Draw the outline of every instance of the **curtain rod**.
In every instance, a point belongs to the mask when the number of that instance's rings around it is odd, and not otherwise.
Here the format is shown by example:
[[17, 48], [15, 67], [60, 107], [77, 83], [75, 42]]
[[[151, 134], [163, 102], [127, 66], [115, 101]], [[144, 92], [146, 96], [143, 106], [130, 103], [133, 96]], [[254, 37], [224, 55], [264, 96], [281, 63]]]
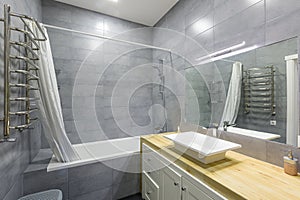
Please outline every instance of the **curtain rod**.
[[45, 27], [53, 29], [61, 30], [76, 33], [86, 35], [93, 37], [102, 38], [102, 39], [106, 39], [114, 41], [119, 42], [130, 44], [144, 47], [154, 49], [161, 50], [169, 52], [172, 50], [163, 48], [150, 45], [143, 44], [141, 43], [135, 42], [124, 40], [114, 38], [100, 35], [86, 32], [74, 30], [57, 26], [50, 25], [46, 24], [43, 24], [44, 26]]

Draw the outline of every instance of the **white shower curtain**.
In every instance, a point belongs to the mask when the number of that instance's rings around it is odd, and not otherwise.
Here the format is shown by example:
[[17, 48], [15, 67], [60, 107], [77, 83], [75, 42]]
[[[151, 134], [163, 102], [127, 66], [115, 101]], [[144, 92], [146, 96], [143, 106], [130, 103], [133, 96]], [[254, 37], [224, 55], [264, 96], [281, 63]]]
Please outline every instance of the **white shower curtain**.
[[232, 73], [230, 82], [227, 96], [225, 105], [222, 116], [221, 123], [223, 126], [224, 121], [228, 121], [230, 125], [231, 124], [234, 124], [236, 120], [238, 114], [240, 103], [241, 96], [242, 78], [242, 63], [238, 62], [235, 62], [232, 67]]
[[[47, 38], [47, 41], [43, 41], [39, 42], [40, 48], [40, 59], [37, 61], [40, 68], [37, 73], [38, 73], [39, 79], [38, 83], [40, 90], [35, 92], [35, 97], [40, 98], [40, 99], [36, 101], [37, 106], [39, 109], [39, 118], [43, 127], [44, 132], [47, 139], [49, 143], [51, 149], [56, 159], [60, 162], [69, 162], [74, 161], [80, 159], [77, 153], [70, 142], [66, 134], [63, 118], [61, 105], [60, 98], [58, 91], [57, 82], [49, 39], [46, 28], [43, 28]], [[42, 37], [38, 29], [34, 23], [29, 23], [30, 26], [35, 33], [41, 37]]]

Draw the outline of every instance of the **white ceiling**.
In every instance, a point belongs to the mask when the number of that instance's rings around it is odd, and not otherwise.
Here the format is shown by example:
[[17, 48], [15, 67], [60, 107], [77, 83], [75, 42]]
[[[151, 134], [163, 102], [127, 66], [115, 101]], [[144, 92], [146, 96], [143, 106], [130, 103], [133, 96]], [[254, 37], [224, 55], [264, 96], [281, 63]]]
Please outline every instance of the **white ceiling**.
[[102, 13], [123, 19], [142, 24], [149, 26], [154, 26], [173, 6], [180, 0], [87, 0], [55, 0], [57, 1], [98, 12]]

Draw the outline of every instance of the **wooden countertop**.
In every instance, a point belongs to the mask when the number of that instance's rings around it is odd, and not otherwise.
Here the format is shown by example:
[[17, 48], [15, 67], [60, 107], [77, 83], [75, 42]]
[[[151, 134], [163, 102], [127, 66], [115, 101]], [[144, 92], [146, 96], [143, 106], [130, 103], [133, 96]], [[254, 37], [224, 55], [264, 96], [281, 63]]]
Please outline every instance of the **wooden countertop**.
[[[162, 136], [166, 134], [156, 134], [141, 137], [141, 143], [145, 143], [153, 148], [169, 159], [174, 160], [174, 163], [189, 173], [202, 181], [229, 199], [276, 199], [285, 200], [300, 199], [300, 176], [291, 176], [284, 173], [283, 168], [255, 159], [229, 150], [226, 154], [226, 159], [210, 164], [205, 165], [192, 158], [185, 155], [181, 155], [173, 149], [174, 143]], [[170, 135], [175, 133], [166, 133]]]

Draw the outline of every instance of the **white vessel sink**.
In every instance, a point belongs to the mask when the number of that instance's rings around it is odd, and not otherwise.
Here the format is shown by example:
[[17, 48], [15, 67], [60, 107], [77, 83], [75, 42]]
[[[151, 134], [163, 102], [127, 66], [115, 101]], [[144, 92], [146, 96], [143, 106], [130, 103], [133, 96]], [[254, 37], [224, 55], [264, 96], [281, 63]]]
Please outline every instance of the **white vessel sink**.
[[175, 145], [175, 149], [196, 159], [203, 163], [207, 164], [224, 159], [227, 151], [236, 149], [241, 148], [242, 145], [231, 142], [216, 138], [194, 132], [184, 132], [178, 134], [166, 135], [165, 137], [173, 141]]

